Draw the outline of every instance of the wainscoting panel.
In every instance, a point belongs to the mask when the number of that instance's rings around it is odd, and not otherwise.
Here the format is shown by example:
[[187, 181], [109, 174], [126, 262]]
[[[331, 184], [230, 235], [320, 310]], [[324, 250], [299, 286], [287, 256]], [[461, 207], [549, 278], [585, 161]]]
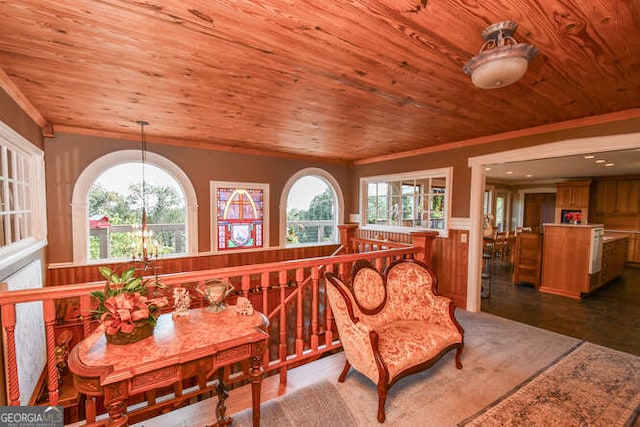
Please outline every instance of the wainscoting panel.
[[[449, 237], [445, 238], [440, 237], [435, 239], [433, 255], [433, 267], [437, 274], [438, 280], [438, 293], [454, 300], [457, 306], [462, 309], [466, 309], [468, 259], [469, 247], [468, 242], [469, 232], [466, 230], [461, 230], [449, 229]], [[464, 233], [466, 235], [462, 243]]]

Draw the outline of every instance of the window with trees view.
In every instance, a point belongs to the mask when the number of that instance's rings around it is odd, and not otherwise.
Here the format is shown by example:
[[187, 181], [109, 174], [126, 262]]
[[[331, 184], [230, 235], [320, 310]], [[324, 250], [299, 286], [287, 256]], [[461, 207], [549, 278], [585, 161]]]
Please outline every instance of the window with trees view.
[[[112, 167], [99, 176], [90, 188], [88, 196], [89, 246], [89, 260], [128, 258], [132, 256], [132, 245], [135, 241], [134, 229], [140, 226], [143, 206], [142, 193], [142, 163], [127, 163]], [[166, 172], [156, 166], [145, 164], [145, 186], [147, 221], [147, 228], [153, 232], [153, 239], [157, 244], [159, 256], [186, 253], [185, 206], [185, 197], [176, 180]]]
[[313, 175], [306, 175], [296, 180], [288, 192], [286, 210], [286, 245], [292, 245], [334, 243], [338, 240], [337, 226], [338, 208], [336, 193], [331, 185], [322, 177]]
[[448, 210], [450, 195], [451, 168], [376, 177], [361, 178], [361, 186], [363, 206], [361, 211], [366, 212], [361, 224], [365, 227], [385, 229], [386, 228], [402, 228], [440, 230], [446, 232], [449, 217]]

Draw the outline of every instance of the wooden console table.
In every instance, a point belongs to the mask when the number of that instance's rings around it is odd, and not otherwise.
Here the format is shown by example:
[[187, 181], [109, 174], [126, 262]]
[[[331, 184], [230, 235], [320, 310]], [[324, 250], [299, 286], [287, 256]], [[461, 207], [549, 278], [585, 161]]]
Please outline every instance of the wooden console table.
[[260, 393], [263, 370], [262, 360], [268, 336], [265, 330], [268, 324], [266, 317], [257, 311], [251, 316], [238, 315], [233, 305], [218, 313], [207, 312], [204, 308], [192, 309], [189, 316], [173, 318], [169, 312], [160, 316], [152, 336], [135, 343], [126, 345], [107, 344], [102, 325], [72, 349], [68, 361], [77, 390], [89, 396], [104, 396], [104, 402], [109, 415], [108, 426], [128, 426], [128, 418], [126, 414], [128, 396], [172, 384], [200, 373], [206, 373], [206, 380], [217, 373], [219, 382], [216, 388], [218, 402], [215, 410], [217, 421], [214, 425], [223, 426], [231, 423], [231, 418], [225, 415], [226, 408], [224, 404], [227, 394], [223, 381], [223, 368], [233, 363], [250, 360], [249, 372], [252, 392], [253, 426], [260, 426]]

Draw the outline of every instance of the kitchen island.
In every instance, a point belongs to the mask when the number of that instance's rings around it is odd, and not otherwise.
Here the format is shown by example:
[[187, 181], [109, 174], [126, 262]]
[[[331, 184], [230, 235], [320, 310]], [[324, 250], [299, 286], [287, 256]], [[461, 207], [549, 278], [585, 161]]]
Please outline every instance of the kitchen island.
[[578, 299], [601, 286], [601, 272], [604, 227], [600, 224], [575, 225], [569, 224], [544, 224], [542, 276], [540, 291]]

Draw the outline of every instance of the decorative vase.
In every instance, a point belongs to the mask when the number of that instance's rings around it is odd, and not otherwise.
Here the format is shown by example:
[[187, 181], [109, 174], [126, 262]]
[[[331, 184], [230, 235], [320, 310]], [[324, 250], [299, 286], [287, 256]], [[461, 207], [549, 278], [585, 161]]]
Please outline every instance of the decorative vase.
[[209, 304], [205, 311], [214, 312], [220, 312], [226, 308], [224, 302], [225, 298], [235, 289], [231, 283], [217, 279], [213, 279], [205, 282], [196, 288], [205, 298]]
[[152, 335], [155, 325], [146, 320], [135, 321], [135, 329], [130, 333], [124, 333], [119, 331], [114, 334], [105, 334], [107, 343], [118, 345], [132, 344]]

